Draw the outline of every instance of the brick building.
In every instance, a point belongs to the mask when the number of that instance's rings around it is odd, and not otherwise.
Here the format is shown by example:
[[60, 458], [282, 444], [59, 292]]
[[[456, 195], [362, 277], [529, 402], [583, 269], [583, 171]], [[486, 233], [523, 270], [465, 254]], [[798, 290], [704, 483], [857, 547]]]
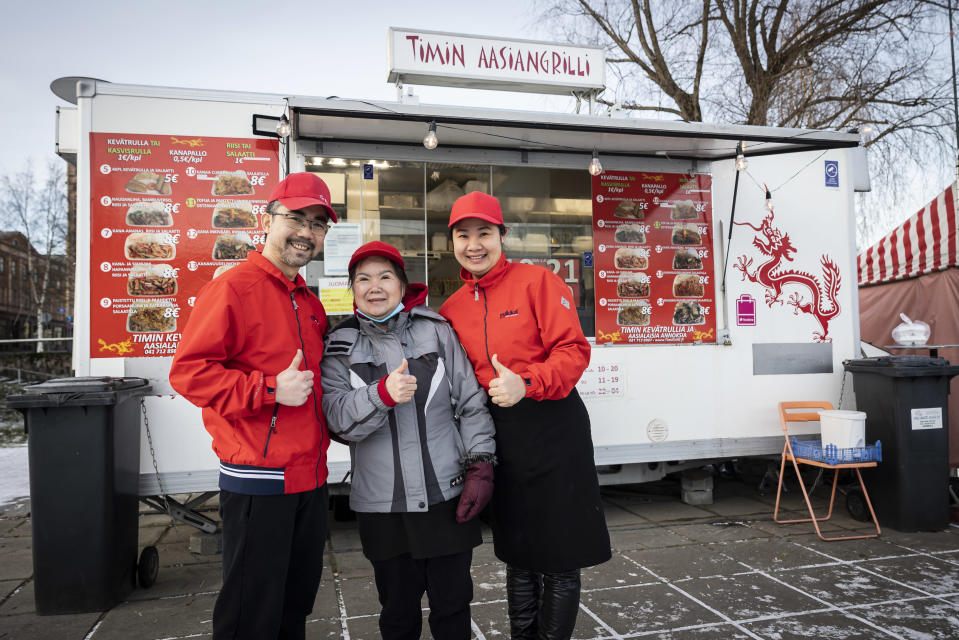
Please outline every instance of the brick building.
[[[21, 232], [0, 232], [0, 339], [36, 337], [36, 311], [32, 300], [30, 279], [40, 286], [45, 257], [36, 250]], [[72, 334], [72, 328], [68, 323], [68, 317], [72, 315], [72, 309], [67, 307], [67, 292], [70, 284], [67, 275], [66, 256], [56, 255], [51, 258], [51, 271], [48, 283], [48, 292], [44, 303], [45, 337], [64, 337]], [[32, 254], [34, 269], [30, 270], [27, 259]]]

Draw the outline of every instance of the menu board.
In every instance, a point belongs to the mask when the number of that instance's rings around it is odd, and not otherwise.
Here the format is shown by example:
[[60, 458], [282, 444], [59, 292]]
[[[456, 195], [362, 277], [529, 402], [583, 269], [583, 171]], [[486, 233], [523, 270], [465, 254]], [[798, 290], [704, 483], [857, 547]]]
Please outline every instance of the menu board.
[[714, 343], [716, 339], [711, 193], [711, 176], [661, 173], [614, 171], [592, 177], [592, 187], [597, 343]]
[[244, 260], [250, 250], [261, 249], [264, 240], [258, 217], [264, 212], [268, 194], [279, 179], [278, 140], [141, 134], [91, 133], [90, 357], [157, 357], [173, 355], [199, 289], [218, 274]]

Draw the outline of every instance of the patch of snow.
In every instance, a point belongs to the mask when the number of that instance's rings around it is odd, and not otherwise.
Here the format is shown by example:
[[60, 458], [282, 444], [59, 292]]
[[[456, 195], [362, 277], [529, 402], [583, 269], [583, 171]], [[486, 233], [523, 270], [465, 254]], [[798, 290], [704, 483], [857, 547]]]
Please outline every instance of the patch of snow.
[[0, 505], [9, 504], [20, 498], [29, 497], [28, 450], [27, 446], [18, 446], [14, 447], [0, 448]]

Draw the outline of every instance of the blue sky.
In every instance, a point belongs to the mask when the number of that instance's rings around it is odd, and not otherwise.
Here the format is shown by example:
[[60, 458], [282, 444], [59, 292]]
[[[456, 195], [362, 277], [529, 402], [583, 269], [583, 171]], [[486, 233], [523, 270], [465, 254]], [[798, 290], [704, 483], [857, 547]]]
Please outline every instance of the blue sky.
[[[219, 89], [299, 95], [395, 100], [395, 88], [386, 82], [386, 33], [390, 26], [508, 37], [549, 39], [549, 34], [537, 29], [535, 5], [527, 0], [486, 0], [482, 2], [388, 1], [383, 0], [287, 2], [172, 0], [156, 3], [137, 3], [112, 0], [33, 0], [5, 4], [0, 29], [1, 91], [5, 99], [0, 134], [0, 172], [20, 171], [29, 157], [38, 169], [54, 156], [55, 107], [64, 103], [49, 91], [50, 81], [63, 76], [89, 76], [120, 83]], [[515, 93], [495, 93], [432, 87], [415, 87], [422, 102], [465, 105], [474, 104], [537, 110], [570, 110], [571, 100]]]

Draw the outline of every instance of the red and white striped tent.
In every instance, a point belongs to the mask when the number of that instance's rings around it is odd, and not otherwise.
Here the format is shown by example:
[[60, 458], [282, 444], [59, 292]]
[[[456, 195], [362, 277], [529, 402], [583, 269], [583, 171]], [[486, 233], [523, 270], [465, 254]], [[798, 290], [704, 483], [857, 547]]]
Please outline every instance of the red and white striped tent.
[[957, 232], [957, 184], [953, 184], [917, 213], [858, 256], [858, 282], [861, 287], [910, 278], [957, 266], [957, 243], [959, 239]]
[[[878, 347], [893, 344], [890, 331], [901, 322], [899, 314], [904, 313], [912, 319], [927, 322], [932, 330], [929, 344], [959, 344], [959, 240], [957, 212], [957, 184], [953, 184], [917, 213], [858, 256], [858, 266], [861, 339]], [[950, 449], [950, 464], [959, 468], [959, 375], [952, 380], [949, 399]], [[959, 348], [939, 349], [939, 355], [954, 364], [959, 363]], [[929, 354], [924, 349], [897, 353]]]

